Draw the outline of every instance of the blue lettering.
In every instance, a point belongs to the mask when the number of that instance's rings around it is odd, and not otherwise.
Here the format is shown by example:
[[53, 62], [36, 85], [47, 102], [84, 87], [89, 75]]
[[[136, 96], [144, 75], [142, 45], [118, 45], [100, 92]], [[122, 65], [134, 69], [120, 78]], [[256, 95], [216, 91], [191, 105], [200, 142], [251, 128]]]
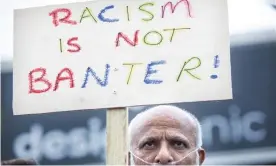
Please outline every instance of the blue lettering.
[[110, 65], [108, 64], [106, 64], [106, 68], [104, 78], [104, 80], [101, 80], [96, 74], [94, 70], [89, 67], [87, 68], [84, 81], [82, 87], [83, 88], [85, 88], [87, 84], [88, 80], [89, 73], [91, 73], [91, 74], [97, 82], [97, 84], [98, 84], [103, 87], [107, 86], [108, 82], [108, 77], [110, 69]]
[[167, 62], [163, 60], [159, 61], [157, 61], [151, 62], [149, 65], [148, 63], [146, 75], [144, 79], [144, 82], [147, 84], [160, 84], [164, 81], [160, 80], [150, 80], [149, 78], [152, 74], [157, 73], [158, 70], [154, 70], [151, 68], [155, 65], [159, 65], [164, 64]]
[[114, 7], [114, 5], [110, 5], [112, 6], [108, 6], [101, 10], [99, 14], [98, 13], [98, 17], [101, 21], [106, 22], [117, 22], [120, 20], [118, 19], [112, 19], [106, 18], [102, 15], [107, 11], [105, 10], [113, 9]]

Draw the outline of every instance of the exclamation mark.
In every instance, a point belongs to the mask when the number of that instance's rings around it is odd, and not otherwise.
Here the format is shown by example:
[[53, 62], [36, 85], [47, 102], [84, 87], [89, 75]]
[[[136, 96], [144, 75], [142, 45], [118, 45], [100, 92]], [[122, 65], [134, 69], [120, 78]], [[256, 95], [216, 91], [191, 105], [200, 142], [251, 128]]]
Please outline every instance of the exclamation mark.
[[[219, 67], [220, 63], [219, 57], [217, 54], [214, 58], [214, 65], [213, 65], [215, 69]], [[218, 75], [214, 74], [209, 77], [212, 79], [217, 79], [218, 77]]]

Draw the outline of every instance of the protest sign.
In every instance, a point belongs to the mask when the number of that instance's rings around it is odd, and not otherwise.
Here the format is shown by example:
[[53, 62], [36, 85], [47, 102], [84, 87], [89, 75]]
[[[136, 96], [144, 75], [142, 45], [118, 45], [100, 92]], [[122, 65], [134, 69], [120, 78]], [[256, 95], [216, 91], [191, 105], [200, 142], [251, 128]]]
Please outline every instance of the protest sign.
[[94, 1], [15, 10], [14, 35], [14, 75], [13, 108], [14, 114], [30, 114], [85, 109], [110, 108], [153, 104], [232, 99], [230, 53], [227, 6], [227, 1], [221, 0], [153, 0], [149, 1], [145, 0], [133, 1], [119, 0], [117, 1]]

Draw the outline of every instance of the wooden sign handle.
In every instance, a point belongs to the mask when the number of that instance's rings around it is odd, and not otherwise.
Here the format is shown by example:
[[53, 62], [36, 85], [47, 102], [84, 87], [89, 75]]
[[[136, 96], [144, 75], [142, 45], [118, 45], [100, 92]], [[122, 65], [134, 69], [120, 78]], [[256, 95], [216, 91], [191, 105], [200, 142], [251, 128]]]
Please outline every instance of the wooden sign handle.
[[107, 111], [106, 118], [106, 130], [107, 134], [106, 155], [106, 165], [128, 165], [128, 146], [127, 139], [128, 119], [128, 109], [124, 107], [125, 108], [116, 108], [108, 109]]

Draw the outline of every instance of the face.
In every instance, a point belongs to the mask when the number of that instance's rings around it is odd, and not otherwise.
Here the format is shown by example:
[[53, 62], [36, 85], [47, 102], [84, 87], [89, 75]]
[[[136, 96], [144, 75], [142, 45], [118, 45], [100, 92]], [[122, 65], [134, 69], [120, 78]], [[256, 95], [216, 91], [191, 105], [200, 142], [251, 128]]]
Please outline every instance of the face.
[[[174, 118], [167, 115], [157, 116], [145, 122], [145, 124], [138, 129], [136, 133], [133, 137], [132, 143], [132, 151], [137, 158], [133, 157], [135, 165], [149, 165], [149, 163], [153, 163], [163, 165], [168, 165], [172, 164], [177, 165], [195, 165], [199, 163], [201, 158], [200, 155], [202, 153], [202, 149], [197, 150], [189, 154], [192, 151], [196, 149], [196, 129], [189, 118], [181, 120], [181, 124], [180, 122]], [[186, 155], [187, 157], [183, 159]]]

